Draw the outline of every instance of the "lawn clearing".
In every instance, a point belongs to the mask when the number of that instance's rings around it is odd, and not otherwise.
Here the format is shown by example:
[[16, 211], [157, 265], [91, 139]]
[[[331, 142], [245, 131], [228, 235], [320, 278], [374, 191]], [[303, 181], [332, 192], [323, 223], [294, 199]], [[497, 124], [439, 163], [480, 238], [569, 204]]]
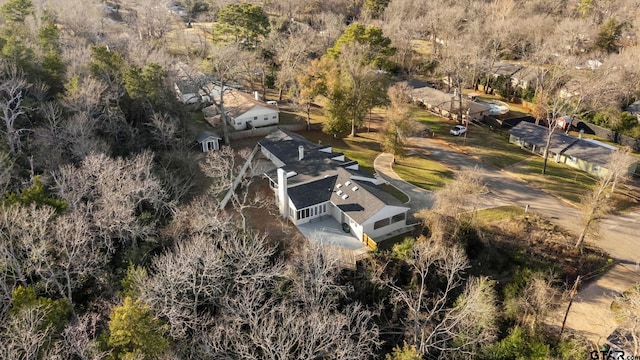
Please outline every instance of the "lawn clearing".
[[552, 158], [548, 160], [547, 165], [546, 174], [542, 176], [543, 160], [542, 156], [528, 159], [524, 165], [513, 170], [521, 178], [536, 187], [568, 201], [576, 205], [580, 203], [581, 196], [591, 190], [597, 179], [586, 173], [563, 164], [555, 163]]
[[331, 135], [318, 131], [312, 131], [308, 132], [301, 132], [300, 134], [310, 141], [319, 144], [332, 146], [334, 152], [342, 152], [349, 158], [358, 162], [361, 169], [372, 174], [374, 173], [373, 163], [375, 159], [381, 152], [380, 138], [380, 134], [373, 132], [368, 133], [366, 132], [360, 133], [355, 137], [335, 138]]
[[528, 152], [523, 150], [519, 147], [508, 142], [508, 140], [499, 133], [477, 126], [471, 125], [467, 132], [466, 136], [455, 136], [449, 135], [444, 139], [449, 143], [457, 147], [464, 152], [479, 159], [481, 162], [489, 164], [502, 169], [510, 166], [526, 159], [532, 155]]
[[483, 224], [487, 224], [493, 222], [505, 219], [511, 219], [524, 214], [524, 210], [522, 207], [510, 206], [503, 206], [499, 207], [491, 208], [489, 209], [479, 210], [476, 215], [476, 219], [479, 223]]
[[422, 110], [417, 110], [413, 112], [416, 119], [429, 127], [429, 134], [433, 135], [435, 133], [436, 138], [444, 140], [451, 145], [456, 147], [466, 154], [476, 157], [481, 161], [499, 168], [504, 168], [524, 160], [530, 156], [529, 153], [508, 142], [508, 139], [499, 133], [476, 125], [470, 125], [467, 136], [454, 136], [449, 134], [449, 130], [458, 123]]
[[429, 190], [436, 190], [444, 186], [450, 180], [454, 178], [454, 173], [446, 167], [436, 162], [427, 159], [418, 155], [412, 155], [400, 159], [396, 159], [393, 169], [402, 179], [416, 186]]

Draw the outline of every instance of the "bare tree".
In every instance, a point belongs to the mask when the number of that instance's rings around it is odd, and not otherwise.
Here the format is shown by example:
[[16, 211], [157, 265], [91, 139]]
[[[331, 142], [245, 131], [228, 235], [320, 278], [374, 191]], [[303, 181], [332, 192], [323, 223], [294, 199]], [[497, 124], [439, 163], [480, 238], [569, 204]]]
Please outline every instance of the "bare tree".
[[[3, 264], [4, 280], [12, 286], [21, 285], [27, 286], [31, 276], [39, 272], [46, 253], [46, 240], [49, 236], [54, 212], [53, 208], [46, 206], [37, 207], [33, 205], [29, 206], [15, 205], [1, 205], [0, 212], [0, 256]], [[2, 296], [11, 296], [10, 292]]]
[[60, 340], [57, 341], [54, 348], [49, 355], [51, 359], [64, 359], [77, 358], [83, 360], [101, 360], [107, 357], [108, 353], [99, 348], [98, 339], [101, 317], [95, 313], [87, 313], [77, 318], [63, 330]]
[[640, 285], [636, 284], [636, 285], [625, 291], [614, 300], [614, 304], [616, 304], [617, 315], [624, 320], [616, 335], [617, 339], [622, 343], [625, 349], [629, 349], [631, 354], [638, 354], [640, 351]]
[[[207, 153], [200, 166], [205, 175], [213, 179], [211, 186], [211, 191], [214, 197], [218, 197], [231, 191], [231, 201], [236, 211], [242, 220], [242, 227], [246, 232], [247, 226], [246, 210], [250, 208], [264, 208], [270, 204], [270, 197], [260, 192], [252, 191], [251, 187], [256, 179], [254, 175], [252, 150], [248, 148], [243, 149], [237, 152], [229, 147], [225, 147], [219, 151], [212, 151]], [[221, 206], [226, 205], [223, 198]]]
[[176, 210], [173, 220], [169, 227], [169, 233], [179, 241], [186, 241], [192, 237], [201, 235], [208, 236], [216, 236], [220, 234], [234, 233], [236, 225], [227, 212], [218, 211], [218, 204], [211, 201], [210, 196], [194, 198], [189, 204]]
[[582, 229], [576, 243], [575, 247], [581, 249], [588, 234], [597, 231], [596, 225], [598, 220], [612, 210], [612, 200], [611, 195], [614, 194], [616, 186], [625, 182], [630, 178], [629, 169], [634, 160], [629, 154], [630, 150], [627, 148], [611, 152], [609, 162], [604, 166], [603, 173], [591, 192], [586, 193], [582, 198], [581, 204], [582, 224]]
[[214, 324], [216, 308], [222, 306], [240, 288], [245, 288], [259, 290], [261, 285], [272, 280], [279, 271], [279, 267], [270, 264], [270, 258], [274, 253], [274, 249], [266, 246], [262, 238], [254, 238], [240, 235], [236, 233], [211, 235], [196, 235], [188, 240], [178, 243], [174, 252], [169, 252], [154, 259], [149, 278], [140, 282], [141, 296], [144, 301], [154, 308], [156, 313], [168, 322], [170, 335], [178, 340], [198, 334]]
[[556, 62], [547, 68], [537, 68], [536, 91], [537, 120], [545, 122], [547, 130], [543, 152], [543, 165], [542, 174], [546, 174], [546, 170], [553, 136], [558, 127], [558, 119], [563, 116], [575, 117], [581, 109], [582, 101], [586, 89], [582, 88], [576, 91], [575, 96], [562, 91], [568, 80], [569, 71], [574, 67], [568, 64]]
[[284, 359], [297, 358], [304, 359], [320, 357], [340, 359], [366, 359], [372, 357], [380, 343], [378, 339], [378, 329], [373, 320], [376, 313], [356, 303], [338, 307], [345, 293], [345, 288], [336, 281], [339, 271], [337, 256], [330, 249], [309, 244], [295, 261], [279, 272], [282, 280], [293, 287], [285, 297], [272, 290], [272, 286], [281, 286], [274, 282], [257, 285], [251, 282], [239, 287], [234, 296], [228, 296], [222, 307], [215, 326], [199, 340], [197, 352], [202, 357], [259, 359], [263, 358]]
[[471, 171], [464, 171], [457, 174], [454, 180], [448, 183], [442, 188], [434, 193], [434, 204], [431, 210], [426, 209], [422, 210], [418, 213], [418, 217], [422, 219], [430, 230], [431, 238], [448, 241], [455, 240], [458, 233], [462, 226], [470, 225], [475, 217], [479, 203], [479, 196], [485, 188], [480, 177], [477, 172]]
[[538, 272], [533, 274], [521, 290], [517, 294], [516, 298], [508, 299], [505, 305], [508, 313], [513, 314], [520, 325], [527, 326], [534, 335], [539, 329], [546, 315], [557, 306], [561, 292], [555, 287], [556, 283], [555, 275], [552, 273], [544, 273]]
[[409, 93], [412, 88], [405, 82], [401, 82], [391, 86], [388, 90], [388, 96], [390, 100], [390, 105], [387, 112], [387, 118], [385, 121], [383, 131], [383, 140], [382, 147], [385, 152], [391, 153], [394, 157], [393, 162], [397, 156], [402, 157], [405, 153], [404, 147], [406, 139], [414, 134], [417, 125], [411, 115], [409, 104], [411, 100]]
[[[105, 240], [105, 246], [111, 250], [111, 239], [118, 239], [124, 243], [136, 245], [138, 240], [145, 240], [155, 232], [153, 219], [161, 212], [172, 210], [172, 205], [166, 202], [166, 194], [160, 183], [152, 173], [153, 157], [148, 151], [129, 159], [112, 159], [102, 154], [86, 156], [79, 168], [66, 164], [54, 176], [58, 195], [66, 201], [71, 211], [86, 214], [95, 234]], [[149, 218], [143, 221], [140, 217], [143, 212], [148, 212]]]
[[71, 80], [73, 86], [65, 92], [61, 102], [65, 108], [72, 112], [87, 114], [90, 117], [97, 116], [102, 108], [108, 105], [109, 98], [108, 85], [101, 81], [92, 77], [84, 77], [80, 78], [76, 77]]
[[20, 136], [24, 132], [28, 129], [17, 127], [16, 121], [26, 114], [26, 109], [23, 103], [25, 92], [29, 85], [23, 75], [14, 64], [4, 63], [0, 65], [0, 77], [2, 80], [0, 84], [0, 117], [4, 126], [2, 131], [5, 135], [9, 149], [11, 155], [15, 156], [20, 149], [21, 141]]
[[176, 144], [177, 140], [176, 136], [179, 130], [179, 119], [166, 113], [158, 113], [154, 112], [148, 125], [152, 134], [154, 135], [154, 140], [160, 148], [168, 149], [172, 148]]
[[68, 299], [69, 303], [73, 303], [73, 291], [81, 287], [92, 278], [97, 279], [102, 271], [102, 267], [110, 258], [104, 251], [104, 246], [95, 239], [91, 231], [91, 227], [86, 218], [77, 213], [57, 217], [51, 236], [47, 239], [45, 252], [41, 256], [42, 264], [39, 268], [38, 274], [41, 276], [46, 287], [51, 286], [57, 289], [58, 293]]
[[307, 58], [311, 49], [311, 43], [310, 39], [315, 37], [315, 33], [309, 28], [300, 24], [299, 26], [294, 26], [285, 34], [272, 32], [267, 40], [266, 47], [272, 50], [275, 54], [275, 60], [278, 67], [278, 71], [275, 84], [279, 91], [278, 100], [282, 100], [283, 93], [291, 87], [307, 62]]
[[50, 339], [51, 329], [45, 326], [46, 318], [48, 310], [40, 306], [35, 306], [24, 309], [10, 317], [4, 325], [0, 334], [0, 357], [7, 359], [38, 359], [43, 353]]
[[7, 189], [11, 181], [12, 176], [13, 162], [8, 154], [4, 153], [0, 153], [0, 193], [4, 193]]
[[[462, 273], [469, 265], [463, 249], [458, 245], [449, 246], [444, 242], [432, 239], [421, 238], [414, 245], [406, 261], [412, 271], [414, 277], [408, 286], [403, 286], [398, 279], [389, 278], [385, 273], [385, 266], [379, 269], [379, 280], [391, 290], [392, 301], [407, 313], [400, 320], [406, 331], [407, 336], [421, 354], [426, 355], [432, 352], [450, 352], [471, 357], [480, 346], [487, 343], [493, 339], [496, 329], [494, 322], [495, 308], [495, 297], [491, 283], [484, 279], [468, 282], [463, 296], [455, 307], [450, 305], [456, 292], [466, 284]], [[434, 281], [440, 285], [435, 289], [431, 285]]]

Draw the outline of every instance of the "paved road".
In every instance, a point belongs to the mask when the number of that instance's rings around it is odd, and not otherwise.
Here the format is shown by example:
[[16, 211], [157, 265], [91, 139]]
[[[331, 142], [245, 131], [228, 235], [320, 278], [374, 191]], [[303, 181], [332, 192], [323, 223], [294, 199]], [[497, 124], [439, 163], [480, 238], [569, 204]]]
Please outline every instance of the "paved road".
[[[608, 252], [619, 263], [595, 282], [579, 292], [567, 320], [567, 330], [581, 333], [594, 342], [601, 343], [615, 328], [615, 322], [609, 308], [612, 297], [640, 281], [640, 212], [605, 218], [600, 223], [599, 237], [587, 240]], [[580, 230], [580, 212], [575, 207], [516, 178], [507, 171], [483, 164], [474, 158], [458, 152], [443, 141], [429, 138], [411, 138], [408, 142], [409, 147], [415, 152], [439, 162], [455, 171], [472, 170], [481, 174], [489, 190], [488, 195], [483, 195], [481, 202], [485, 207], [505, 205], [529, 206], [529, 210], [556, 223], [577, 235]], [[412, 210], [432, 204], [431, 192], [417, 190], [414, 186], [401, 180], [391, 168], [392, 155], [384, 154], [377, 158], [374, 164], [376, 171], [385, 179], [411, 196]], [[563, 316], [554, 316], [555, 324], [559, 328]]]

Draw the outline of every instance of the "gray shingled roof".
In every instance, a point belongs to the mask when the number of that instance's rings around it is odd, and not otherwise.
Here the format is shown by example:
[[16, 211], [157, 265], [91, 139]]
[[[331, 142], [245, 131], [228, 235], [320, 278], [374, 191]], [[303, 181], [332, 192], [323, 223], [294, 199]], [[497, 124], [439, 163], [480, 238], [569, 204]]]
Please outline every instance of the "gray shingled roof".
[[201, 143], [209, 138], [214, 138], [221, 139], [221, 137], [215, 133], [207, 131], [202, 131], [197, 135], [196, 140], [197, 142]]
[[[331, 202], [347, 215], [360, 224], [361, 224], [386, 206], [388, 205], [382, 200], [369, 191], [363, 181], [351, 180], [351, 173], [347, 170], [341, 168], [337, 170], [337, 178], [331, 198]], [[345, 195], [349, 196], [345, 200]]]
[[338, 175], [328, 177], [309, 182], [296, 185], [287, 189], [288, 195], [291, 200], [297, 209], [302, 209], [314, 205], [326, 202], [330, 200], [332, 195], [334, 186]]
[[[287, 172], [294, 171], [297, 175], [289, 179], [289, 185], [306, 182], [316, 178], [334, 174], [333, 171], [338, 167], [347, 166], [353, 164], [353, 161], [345, 157], [344, 161], [331, 159], [344, 155], [339, 153], [320, 151], [328, 147], [315, 144], [305, 139], [300, 135], [286, 131], [280, 130], [276, 130], [258, 142], [259, 144], [279, 159], [286, 165], [282, 168]], [[303, 146], [304, 152], [304, 158], [300, 161], [298, 146]], [[275, 173], [266, 175], [275, 180]]]
[[613, 150], [585, 140], [576, 140], [571, 146], [567, 148], [564, 154], [570, 156], [601, 166], [605, 166], [609, 161], [611, 154]]
[[[538, 147], [545, 147], [548, 133], [548, 129], [546, 127], [522, 121], [509, 131], [512, 135]], [[549, 150], [554, 153], [560, 153], [577, 140], [578, 139], [562, 133], [557, 129], [552, 135]]]

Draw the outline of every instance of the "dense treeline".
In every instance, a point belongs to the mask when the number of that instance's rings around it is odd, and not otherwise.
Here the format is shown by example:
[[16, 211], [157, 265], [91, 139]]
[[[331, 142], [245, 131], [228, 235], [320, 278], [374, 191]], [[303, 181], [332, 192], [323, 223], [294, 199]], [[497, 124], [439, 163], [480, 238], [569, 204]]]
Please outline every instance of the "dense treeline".
[[[173, 84], [181, 78], [198, 84], [198, 72], [212, 75], [221, 83], [236, 84], [264, 93], [270, 87], [307, 114], [313, 101], [322, 97], [329, 120], [323, 130], [336, 134], [356, 133], [373, 106], [391, 106], [384, 147], [397, 154], [402, 151], [397, 135], [407, 130], [406, 85], [388, 86], [399, 77], [416, 76], [434, 80], [448, 79], [449, 87], [495, 86], [486, 69], [499, 60], [514, 60], [558, 71], [553, 82], [541, 77], [539, 87], [531, 89], [535, 103], [547, 108], [572, 79], [581, 91], [567, 100], [578, 114], [615, 127], [638, 128], [621, 110], [638, 97], [640, 76], [637, 5], [631, 1], [430, 1], [420, 0], [310, 1], [279, 0], [249, 3], [207, 0], [185, 0], [174, 4], [149, 0], [108, 2], [52, 0], [44, 3], [27, 0], [2, 0], [0, 4], [0, 292], [0, 357], [8, 359], [202, 359], [316, 359], [502, 358], [552, 356], [569, 358], [587, 349], [572, 341], [545, 338], [540, 321], [557, 295], [550, 275], [524, 269], [502, 294], [489, 277], [468, 275], [470, 253], [479, 242], [461, 206], [480, 189], [472, 175], [464, 175], [439, 195], [435, 209], [422, 215], [429, 230], [420, 239], [399, 244], [393, 252], [381, 253], [356, 272], [344, 272], [331, 250], [259, 233], [233, 211], [218, 211], [216, 196], [238, 168], [229, 150], [204, 157], [194, 149], [190, 112], [176, 100]], [[231, 202], [240, 211], [264, 205], [251, 196], [238, 196]], [[574, 67], [594, 58], [604, 63], [597, 71], [579, 71]], [[217, 20], [209, 32], [197, 24]]]

